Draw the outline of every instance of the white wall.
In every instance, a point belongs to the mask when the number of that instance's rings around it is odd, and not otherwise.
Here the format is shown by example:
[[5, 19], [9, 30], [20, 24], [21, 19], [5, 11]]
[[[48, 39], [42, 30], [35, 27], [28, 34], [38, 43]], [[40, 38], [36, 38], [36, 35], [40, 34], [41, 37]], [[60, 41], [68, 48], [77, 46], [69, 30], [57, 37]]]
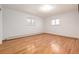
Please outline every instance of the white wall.
[[[3, 40], [2, 36], [3, 32], [2, 34], [2, 11], [0, 9], [0, 43], [2, 43], [2, 38]], [[0, 7], [1, 9], [1, 4]]]
[[[56, 26], [53, 26], [49, 23], [51, 23], [51, 19], [49, 18], [45, 19], [47, 20], [44, 19], [44, 20], [36, 16], [35, 16], [28, 14], [13, 10], [9, 9], [3, 9], [3, 32], [4, 36], [3, 34], [4, 39], [7, 38], [9, 38], [19, 36], [25, 35], [25, 36], [37, 34], [42, 33], [49, 33], [61, 35], [66, 36], [79, 38], [79, 16], [78, 12], [70, 12], [58, 15], [50, 17], [53, 19], [60, 19], [60, 25]], [[26, 21], [27, 17], [33, 17], [31, 18], [35, 19], [35, 25], [29, 26], [27, 26], [27, 22]]]
[[[3, 31], [4, 35], [4, 39], [7, 38], [18, 36], [25, 35], [25, 36], [29, 35], [42, 33], [43, 29], [42, 26], [43, 22], [42, 24], [42, 19], [36, 16], [35, 16], [28, 14], [17, 11], [9, 9], [3, 9], [3, 18], [4, 30]], [[26, 21], [27, 17], [31, 17], [35, 20], [35, 24], [33, 25], [28, 26]]]
[[[68, 12], [70, 13], [59, 14], [61, 15], [52, 16], [50, 20], [50, 18], [49, 17], [46, 21], [46, 28], [45, 32], [55, 34], [66, 36], [79, 38], [79, 13], [77, 12]], [[51, 23], [51, 19], [55, 19], [60, 19], [60, 25], [56, 26], [52, 26]]]

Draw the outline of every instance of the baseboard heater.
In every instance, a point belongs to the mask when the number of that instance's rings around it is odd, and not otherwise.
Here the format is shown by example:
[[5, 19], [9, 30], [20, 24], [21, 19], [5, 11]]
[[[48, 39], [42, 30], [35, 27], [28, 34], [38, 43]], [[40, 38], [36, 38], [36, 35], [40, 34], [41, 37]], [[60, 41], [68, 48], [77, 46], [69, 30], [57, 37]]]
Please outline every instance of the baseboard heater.
[[4, 41], [15, 39], [19, 39], [20, 38], [32, 36], [37, 35], [44, 34], [48, 34], [51, 35], [49, 34], [53, 35], [62, 36], [63, 37], [75, 39], [79, 39], [79, 38], [72, 37], [68, 36], [59, 35], [59, 34], [47, 33], [40, 33], [38, 34], [34, 34], [26, 35], [22, 35], [11, 37], [4, 39]]
[[9, 37], [4, 39], [4, 42], [6, 40], [10, 40], [20, 38], [27, 37], [35, 35], [44, 34], [42, 33], [37, 33], [39, 34], [33, 33], [35, 34], [30, 34], [18, 35]]

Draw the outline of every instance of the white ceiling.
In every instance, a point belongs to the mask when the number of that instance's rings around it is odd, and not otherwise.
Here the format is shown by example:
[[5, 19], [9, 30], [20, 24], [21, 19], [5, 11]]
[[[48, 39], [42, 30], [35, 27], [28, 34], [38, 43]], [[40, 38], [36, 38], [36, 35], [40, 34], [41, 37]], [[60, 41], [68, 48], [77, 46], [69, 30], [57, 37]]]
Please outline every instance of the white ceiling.
[[20, 11], [26, 13], [28, 13], [38, 16], [45, 18], [48, 17], [62, 13], [64, 13], [72, 11], [77, 11], [78, 7], [78, 5], [76, 4], [49, 4], [54, 8], [52, 10], [48, 12], [44, 12], [40, 10], [40, 6], [41, 7], [45, 4], [6, 4], [2, 6], [4, 7], [2, 8], [7, 8]]

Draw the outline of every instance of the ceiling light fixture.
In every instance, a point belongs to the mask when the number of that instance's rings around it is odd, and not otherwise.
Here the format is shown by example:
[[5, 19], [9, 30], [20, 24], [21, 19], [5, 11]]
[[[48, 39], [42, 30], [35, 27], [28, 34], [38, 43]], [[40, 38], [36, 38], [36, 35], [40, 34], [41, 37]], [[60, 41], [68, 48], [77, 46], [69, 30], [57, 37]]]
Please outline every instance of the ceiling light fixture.
[[51, 11], [54, 7], [50, 5], [43, 5], [41, 6], [40, 7], [40, 11], [47, 12]]

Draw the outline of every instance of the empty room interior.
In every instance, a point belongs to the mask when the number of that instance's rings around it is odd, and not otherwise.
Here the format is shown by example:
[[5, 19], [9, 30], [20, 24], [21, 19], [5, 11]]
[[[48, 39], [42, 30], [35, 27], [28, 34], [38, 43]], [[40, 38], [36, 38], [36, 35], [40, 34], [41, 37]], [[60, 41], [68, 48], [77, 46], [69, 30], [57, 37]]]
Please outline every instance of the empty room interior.
[[0, 4], [0, 54], [79, 54], [79, 5], [77, 4]]

